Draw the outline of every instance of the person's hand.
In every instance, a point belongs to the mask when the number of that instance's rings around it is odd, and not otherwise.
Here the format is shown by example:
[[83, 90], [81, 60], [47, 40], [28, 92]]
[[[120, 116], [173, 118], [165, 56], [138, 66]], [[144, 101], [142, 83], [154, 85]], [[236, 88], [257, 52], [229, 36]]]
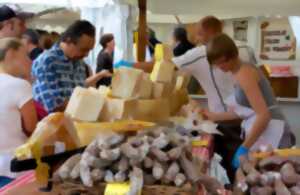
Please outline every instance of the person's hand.
[[112, 77], [112, 73], [110, 71], [106, 70], [102, 70], [99, 74], [102, 76], [100, 77]]
[[240, 157], [243, 156], [248, 155], [249, 151], [249, 149], [241, 145], [237, 150], [235, 153], [234, 158], [233, 156], [232, 166], [233, 168], [238, 169], [240, 166]]

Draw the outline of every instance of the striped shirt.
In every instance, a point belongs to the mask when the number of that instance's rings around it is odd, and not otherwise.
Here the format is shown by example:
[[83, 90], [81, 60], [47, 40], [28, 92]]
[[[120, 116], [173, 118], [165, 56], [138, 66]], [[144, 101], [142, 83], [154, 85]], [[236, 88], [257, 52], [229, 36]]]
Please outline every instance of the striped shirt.
[[58, 44], [55, 44], [50, 50], [46, 51], [39, 56], [33, 63], [32, 68], [32, 74], [34, 79], [33, 86], [33, 92], [34, 100], [42, 104], [45, 109], [50, 113], [54, 111], [57, 108], [63, 105], [65, 101], [69, 99], [73, 91], [76, 86], [84, 86], [85, 81], [86, 77], [85, 70], [85, 66], [81, 60], [73, 61], [67, 58]]

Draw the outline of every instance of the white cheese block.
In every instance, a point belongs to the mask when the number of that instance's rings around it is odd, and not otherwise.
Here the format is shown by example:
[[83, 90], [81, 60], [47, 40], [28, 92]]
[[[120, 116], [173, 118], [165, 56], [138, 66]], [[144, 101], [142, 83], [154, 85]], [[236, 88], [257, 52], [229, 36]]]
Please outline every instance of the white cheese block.
[[143, 75], [143, 71], [138, 69], [122, 67], [122, 68], [117, 69], [114, 74], [112, 80], [112, 96], [118, 98], [130, 99], [134, 98], [134, 94], [137, 90], [137, 85], [142, 79]]
[[160, 61], [156, 62], [153, 68], [153, 70], [150, 76], [151, 80], [154, 82], [158, 82], [171, 83], [172, 81], [175, 68], [175, 66], [171, 61], [167, 61], [163, 60], [164, 61]]
[[98, 90], [94, 89], [87, 89], [79, 87], [76, 87], [74, 90], [67, 107], [65, 113], [74, 119], [82, 121], [86, 121], [90, 122], [97, 121], [98, 118], [103, 107], [105, 99], [104, 98]]

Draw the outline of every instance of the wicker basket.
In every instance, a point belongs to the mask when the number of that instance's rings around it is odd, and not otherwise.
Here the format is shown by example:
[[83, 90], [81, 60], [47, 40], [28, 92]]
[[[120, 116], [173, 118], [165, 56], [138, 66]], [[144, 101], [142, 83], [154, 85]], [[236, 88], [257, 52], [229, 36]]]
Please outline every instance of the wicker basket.
[[[105, 190], [105, 184], [100, 184], [96, 186], [90, 188], [86, 187], [79, 183], [69, 182], [63, 182], [65, 183], [56, 184], [55, 188], [59, 193], [59, 195], [103, 195]], [[146, 186], [143, 188], [142, 195], [201, 195], [198, 190], [192, 190], [194, 189], [190, 186], [185, 186], [180, 188], [169, 186], [163, 186], [158, 185], [154, 186]]]

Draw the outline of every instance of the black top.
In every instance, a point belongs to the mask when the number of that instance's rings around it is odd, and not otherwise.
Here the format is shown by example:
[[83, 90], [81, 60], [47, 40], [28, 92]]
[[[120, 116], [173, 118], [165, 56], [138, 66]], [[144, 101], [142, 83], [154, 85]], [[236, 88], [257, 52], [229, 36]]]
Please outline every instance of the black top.
[[184, 41], [186, 42], [181, 42], [174, 48], [173, 52], [175, 57], [180, 56], [184, 54], [189, 50], [193, 48], [195, 48], [193, 47], [195, 46], [188, 41]]
[[43, 51], [44, 50], [38, 47], [34, 48], [30, 53], [29, 56], [32, 61], [36, 59]]
[[148, 47], [149, 45], [149, 50], [152, 57], [154, 54], [156, 45], [162, 43], [160, 41], [155, 38], [151, 38], [149, 39], [149, 43]]
[[[96, 71], [97, 73], [102, 71], [103, 70], [107, 70], [113, 73], [113, 57], [108, 53], [104, 51], [102, 51], [98, 54], [97, 61], [97, 66]], [[99, 85], [103, 85], [110, 86], [111, 82], [111, 78], [103, 78], [97, 82], [97, 87], [99, 87]]]

